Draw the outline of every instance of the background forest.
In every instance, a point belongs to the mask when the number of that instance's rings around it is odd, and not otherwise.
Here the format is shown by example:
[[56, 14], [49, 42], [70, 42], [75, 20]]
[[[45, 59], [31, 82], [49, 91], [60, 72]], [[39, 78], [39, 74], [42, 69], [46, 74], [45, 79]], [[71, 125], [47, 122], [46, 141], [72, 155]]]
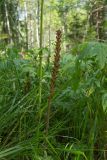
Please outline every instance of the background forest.
[[107, 160], [107, 0], [0, 0], [0, 160]]

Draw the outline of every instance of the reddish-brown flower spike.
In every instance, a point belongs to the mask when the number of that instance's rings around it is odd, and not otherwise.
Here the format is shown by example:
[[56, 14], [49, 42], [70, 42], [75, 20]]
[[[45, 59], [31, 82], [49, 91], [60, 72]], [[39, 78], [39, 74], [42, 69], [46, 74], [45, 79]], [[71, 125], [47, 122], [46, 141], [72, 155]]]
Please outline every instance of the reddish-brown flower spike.
[[54, 93], [56, 79], [57, 77], [60, 64], [60, 56], [61, 46], [61, 42], [62, 32], [59, 30], [57, 30], [56, 35], [56, 43], [54, 59], [54, 64], [51, 77], [50, 92], [50, 94], [48, 100], [48, 110], [47, 114], [46, 129], [46, 133], [48, 133], [49, 125], [49, 121], [51, 109], [51, 104]]

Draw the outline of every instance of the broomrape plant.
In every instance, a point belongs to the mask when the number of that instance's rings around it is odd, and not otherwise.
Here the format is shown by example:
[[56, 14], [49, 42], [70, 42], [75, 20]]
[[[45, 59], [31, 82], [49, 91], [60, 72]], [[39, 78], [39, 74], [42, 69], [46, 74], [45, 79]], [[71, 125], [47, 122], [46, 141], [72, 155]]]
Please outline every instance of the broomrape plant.
[[[6, 53], [1, 55], [0, 60], [0, 159], [17, 160], [22, 159], [31, 160], [43, 160], [41, 159], [53, 160], [106, 160], [107, 158], [106, 152], [107, 148], [107, 124], [106, 126], [107, 118], [107, 61], [106, 63], [107, 55], [107, 45], [100, 42], [89, 42], [79, 45], [76, 49], [78, 54], [74, 55], [75, 47], [71, 54], [60, 56], [61, 52], [61, 37], [62, 33], [58, 29], [56, 36], [56, 46], [54, 60], [54, 66], [50, 65], [52, 72], [46, 70], [47, 64], [42, 67], [42, 77], [44, 85], [42, 87], [42, 93], [37, 91], [40, 89], [40, 72], [38, 73], [39, 68], [38, 64], [40, 59], [35, 60], [32, 56], [27, 59], [20, 59], [15, 49], [7, 49]], [[41, 108], [38, 107], [38, 98], [40, 100]], [[48, 111], [46, 116], [47, 101], [48, 99]], [[30, 88], [27, 86], [29, 81]], [[48, 89], [50, 81], [50, 89]], [[47, 130], [47, 134], [43, 131]], [[58, 68], [60, 63], [60, 69]]]

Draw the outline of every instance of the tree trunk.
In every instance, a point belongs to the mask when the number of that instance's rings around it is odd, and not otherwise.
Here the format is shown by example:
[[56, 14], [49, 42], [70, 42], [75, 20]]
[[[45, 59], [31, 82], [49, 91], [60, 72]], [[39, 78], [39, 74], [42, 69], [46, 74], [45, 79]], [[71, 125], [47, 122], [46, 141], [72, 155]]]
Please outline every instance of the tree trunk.
[[9, 41], [12, 45], [12, 36], [10, 26], [10, 24], [8, 12], [7, 3], [6, 2], [4, 3], [5, 7], [5, 14], [6, 18], [5, 16], [6, 20], [6, 26], [5, 26], [7, 29], [7, 33], [9, 36], [9, 40], [11, 41]]

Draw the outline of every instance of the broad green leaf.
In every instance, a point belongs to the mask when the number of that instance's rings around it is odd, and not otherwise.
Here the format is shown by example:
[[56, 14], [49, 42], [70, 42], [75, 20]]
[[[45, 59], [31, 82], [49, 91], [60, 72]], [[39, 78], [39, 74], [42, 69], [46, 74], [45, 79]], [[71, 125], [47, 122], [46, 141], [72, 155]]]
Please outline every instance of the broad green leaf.
[[104, 112], [107, 112], [107, 93], [105, 93], [102, 97], [102, 104]]
[[87, 61], [85, 60], [94, 58], [95, 61], [99, 63], [98, 64], [101, 70], [102, 69], [103, 69], [106, 63], [107, 59], [107, 45], [105, 43], [97, 42], [87, 42], [79, 46], [79, 53], [80, 51], [79, 59]]

